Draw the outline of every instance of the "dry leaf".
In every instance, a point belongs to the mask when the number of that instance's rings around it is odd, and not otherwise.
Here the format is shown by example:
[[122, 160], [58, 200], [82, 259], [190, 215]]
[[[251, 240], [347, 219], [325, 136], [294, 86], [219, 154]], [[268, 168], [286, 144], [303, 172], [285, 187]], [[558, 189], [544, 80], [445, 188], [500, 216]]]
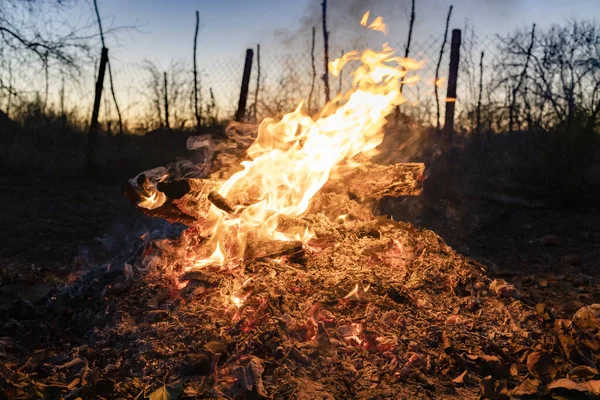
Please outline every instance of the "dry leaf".
[[592, 380], [590, 381], [589, 381], [584, 384], [583, 385], [587, 387], [589, 391], [597, 395], [600, 395], [600, 380]]
[[491, 375], [497, 377], [505, 377], [509, 375], [509, 368], [505, 366], [500, 358], [496, 356], [491, 356], [484, 354], [479, 355], [466, 355], [470, 360], [475, 361], [477, 365], [481, 371], [482, 375]]
[[507, 400], [510, 398], [508, 390], [506, 386], [506, 382], [499, 381], [495, 379], [491, 376], [487, 376], [486, 378], [482, 379], [480, 383], [480, 387], [482, 391], [482, 397], [493, 400]]
[[491, 282], [490, 287], [498, 297], [512, 298], [516, 299], [520, 298], [520, 294], [514, 285], [510, 284], [503, 280], [498, 280], [496, 279]]
[[545, 352], [539, 351], [533, 351], [527, 358], [527, 367], [531, 374], [539, 378], [546, 379], [553, 379], [557, 374], [558, 370], [550, 354]]
[[510, 393], [511, 397], [533, 396], [537, 394], [540, 383], [539, 379], [526, 379], [513, 389]]
[[467, 381], [468, 377], [468, 373], [466, 369], [464, 372], [459, 375], [459, 376], [452, 380], [453, 383], [458, 384], [463, 384]]
[[153, 392], [148, 396], [148, 400], [176, 400], [180, 398], [183, 393], [183, 389], [180, 382], [177, 386], [169, 386], [164, 385]]
[[579, 384], [570, 379], [566, 378], [563, 378], [555, 380], [548, 385], [548, 389], [554, 392], [567, 391], [587, 392], [589, 390], [586, 386]]
[[561, 347], [564, 353], [569, 360], [574, 362], [578, 362], [581, 357], [580, 356], [575, 344], [574, 340], [570, 337], [564, 334], [559, 334], [558, 336]]
[[582, 307], [575, 313], [573, 317], [573, 321], [576, 325], [582, 329], [595, 328], [600, 328], [600, 304], [593, 304], [591, 305]]
[[598, 371], [594, 368], [587, 366], [578, 366], [574, 368], [568, 373], [568, 377], [572, 379], [585, 379], [583, 380], [589, 379], [597, 375], [598, 375]]

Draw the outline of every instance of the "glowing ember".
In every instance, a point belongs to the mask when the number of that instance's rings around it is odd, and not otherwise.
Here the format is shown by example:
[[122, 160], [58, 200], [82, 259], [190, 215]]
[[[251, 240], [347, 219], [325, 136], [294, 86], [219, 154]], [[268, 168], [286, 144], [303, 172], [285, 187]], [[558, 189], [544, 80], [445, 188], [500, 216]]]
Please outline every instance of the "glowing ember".
[[[246, 200], [244, 205], [236, 206], [233, 213], [227, 213], [212, 205], [202, 229], [202, 235], [210, 237], [209, 248], [215, 249], [211, 255], [194, 263], [190, 268], [196, 268], [208, 265], [234, 265], [241, 261], [248, 239], [260, 240], [301, 241], [306, 244], [313, 235], [308, 231], [291, 233], [278, 230], [280, 217], [294, 217], [302, 215], [307, 209], [312, 198], [328, 180], [332, 173], [348, 172], [361, 165], [356, 156], [370, 157], [376, 153], [375, 149], [382, 141], [386, 118], [396, 106], [406, 101], [398, 89], [408, 71], [419, 68], [420, 64], [415, 61], [395, 56], [392, 48], [385, 43], [381, 52], [367, 50], [361, 53], [353, 51], [330, 63], [329, 71], [337, 76], [348, 62], [355, 61], [361, 64], [352, 72], [353, 82], [352, 87], [348, 92], [340, 94], [327, 104], [315, 120], [304, 113], [300, 102], [296, 110], [286, 115], [280, 120], [266, 118], [259, 126], [257, 138], [247, 151], [250, 160], [242, 162], [243, 170], [233, 175], [218, 190], [219, 195], [235, 204], [234, 198]], [[383, 20], [379, 16], [367, 28], [385, 31]], [[367, 12], [363, 18], [363, 25], [367, 24], [369, 16]]]

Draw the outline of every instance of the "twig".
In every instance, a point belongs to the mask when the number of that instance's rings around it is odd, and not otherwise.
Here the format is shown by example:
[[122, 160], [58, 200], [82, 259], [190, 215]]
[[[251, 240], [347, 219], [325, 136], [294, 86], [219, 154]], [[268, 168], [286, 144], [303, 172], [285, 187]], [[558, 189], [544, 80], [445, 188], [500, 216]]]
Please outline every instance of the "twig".
[[482, 51], [480, 56], [479, 71], [480, 74], [479, 79], [479, 89], [477, 105], [476, 112], [476, 131], [479, 135], [481, 126], [481, 108], [483, 88], [483, 65], [484, 51]]
[[257, 113], [258, 97], [260, 86], [261, 69], [260, 62], [260, 44], [257, 44], [257, 69], [256, 88], [254, 98], [254, 110], [253, 117], [256, 122], [257, 119]]
[[311, 87], [310, 92], [308, 98], [308, 111], [309, 115], [312, 114], [312, 98], [314, 90], [315, 82], [316, 78], [315, 55], [314, 56], [315, 44], [315, 28], [313, 25], [312, 30], [312, 37], [311, 54], [312, 76]]
[[168, 91], [167, 72], [163, 72], [164, 88], [164, 98], [165, 118], [165, 123], [167, 130], [170, 130], [169, 115], [168, 93]]
[[535, 39], [535, 30], [536, 24], [534, 23], [532, 27], [531, 35], [531, 39], [526, 55], [526, 61], [523, 69], [520, 75], [516, 86], [514, 86], [512, 90], [511, 103], [509, 109], [509, 129], [512, 133], [514, 129], [514, 125], [516, 102], [516, 96], [522, 84], [527, 73], [528, 66], [530, 61]]
[[436, 108], [437, 113], [436, 128], [439, 134], [440, 130], [440, 107], [439, 100], [438, 87], [437, 83], [439, 79], [439, 71], [442, 60], [446, 42], [447, 42], [447, 36], [450, 18], [452, 12], [453, 6], [451, 5], [448, 12], [446, 22], [444, 34], [443, 41], [440, 52], [438, 62], [436, 67], [434, 88], [435, 92]]
[[194, 109], [196, 121], [196, 128], [198, 129], [201, 125], [201, 106], [199, 109], [199, 95], [197, 73], [197, 41], [199, 29], [199, 13], [200, 12], [196, 11], [196, 20], [194, 40], [193, 55], [193, 67], [194, 89]]
[[[118, 116], [119, 132], [119, 147], [122, 147], [123, 143], [123, 131], [122, 116], [118, 104], [114, 88], [114, 83], [113, 79], [111, 66], [110, 59], [108, 59], [107, 64], [110, 86], [112, 96], [116, 111]], [[105, 43], [103, 30], [101, 20], [97, 3], [97, 0], [94, 0], [94, 7], [98, 22], [101, 40], [102, 46], [106, 47]]]
[[[407, 58], [409, 57], [410, 49], [412, 38], [413, 29], [415, 18], [415, 0], [412, 0], [410, 21], [409, 22], [409, 28], [407, 42], [405, 48], [405, 52], [404, 57]], [[400, 107], [398, 104], [395, 108], [395, 125], [397, 126], [399, 121], [400, 111]], [[400, 83], [400, 92], [402, 95], [404, 84], [404, 79], [402, 79]], [[404, 72], [407, 70], [403, 64], [402, 71]]]
[[322, 78], [324, 83], [325, 97], [325, 101], [327, 104], [330, 100], [329, 75], [328, 69], [329, 59], [329, 45], [328, 41], [329, 37], [329, 33], [327, 30], [326, 20], [327, 6], [327, 0], [322, 0], [322, 19], [324, 42], [324, 72]]

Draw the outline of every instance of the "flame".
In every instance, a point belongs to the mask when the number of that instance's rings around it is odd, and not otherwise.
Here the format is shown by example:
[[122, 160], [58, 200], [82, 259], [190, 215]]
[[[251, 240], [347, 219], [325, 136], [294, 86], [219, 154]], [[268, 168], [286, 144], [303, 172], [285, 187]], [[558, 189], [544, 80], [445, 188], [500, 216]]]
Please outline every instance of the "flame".
[[383, 18], [380, 16], [377, 17], [367, 26], [368, 20], [370, 15], [370, 11], [367, 11], [363, 16], [360, 22], [360, 25], [376, 31], [379, 31], [387, 35], [387, 25], [383, 22]]
[[166, 201], [166, 196], [163, 192], [155, 191], [149, 196], [143, 196], [141, 201], [138, 204], [139, 207], [145, 208], [151, 210], [155, 209], [163, 205]]
[[360, 25], [366, 27], [368, 22], [368, 19], [370, 15], [370, 11], [367, 11], [363, 16], [360, 22]]
[[436, 85], [438, 88], [443, 86], [444, 82], [445, 82], [445, 78], [443, 77], [440, 78], [436, 80], [434, 80], [435, 87]]
[[[395, 51], [386, 42], [381, 51], [367, 50], [363, 52], [352, 51], [329, 63], [330, 72], [336, 76], [350, 60], [359, 64], [352, 73], [352, 88], [346, 92], [339, 94], [325, 106], [315, 120], [303, 112], [302, 101], [296, 109], [279, 120], [266, 117], [259, 126], [257, 138], [247, 151], [249, 160], [242, 162], [243, 169], [232, 176], [219, 188], [218, 193], [229, 200], [242, 197], [247, 200], [232, 213], [225, 213], [212, 205], [202, 233], [210, 238], [209, 243], [215, 250], [211, 256], [195, 263], [194, 268], [209, 265], [234, 265], [241, 260], [248, 240], [299, 240], [306, 244], [312, 236], [311, 232], [293, 233], [278, 231], [279, 218], [299, 216], [305, 212], [314, 196], [328, 180], [331, 174], [342, 170], [347, 171], [363, 165], [353, 158], [360, 155], [371, 156], [376, 154], [376, 148], [382, 141], [386, 118], [396, 106], [406, 101], [399, 90], [400, 84], [409, 71], [419, 68], [421, 64], [413, 60], [395, 56]], [[379, 16], [368, 28], [385, 26]], [[367, 25], [368, 13], [363, 18], [362, 25]]]

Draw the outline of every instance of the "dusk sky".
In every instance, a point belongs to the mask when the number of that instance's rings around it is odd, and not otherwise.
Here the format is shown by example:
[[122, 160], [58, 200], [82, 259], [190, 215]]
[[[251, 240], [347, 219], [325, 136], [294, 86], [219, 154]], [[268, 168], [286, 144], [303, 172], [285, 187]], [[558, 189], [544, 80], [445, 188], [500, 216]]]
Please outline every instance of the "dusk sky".
[[[147, 58], [157, 61], [168, 59], [189, 59], [191, 50], [196, 10], [200, 12], [202, 26], [199, 36], [198, 53], [200, 58], [222, 58], [243, 53], [244, 49], [260, 43], [266, 53], [294, 33], [308, 40], [309, 25], [316, 25], [319, 30], [320, 0], [223, 0], [217, 1], [197, 0], [97, 0], [106, 26], [134, 26], [138, 29], [107, 38], [112, 56], [123, 62], [137, 62]], [[442, 34], [445, 17], [450, 4], [454, 5], [451, 26], [462, 28], [467, 20], [472, 24], [479, 35], [507, 33], [518, 27], [526, 27], [535, 21], [540, 27], [569, 18], [600, 16], [600, 0], [417, 0], [415, 31], [416, 39]], [[389, 40], [394, 44], [405, 41], [410, 0], [330, 0], [330, 25], [332, 46], [345, 40], [348, 33], [342, 31], [341, 25], [352, 25], [351, 17], [356, 22], [364, 12], [370, 9], [373, 14], [383, 15], [390, 28]], [[91, 0], [87, 0], [72, 12], [89, 13], [92, 7]]]
[[[316, 27], [316, 56], [319, 60], [322, 54], [321, 0], [151, 0], [97, 0], [105, 29], [126, 27], [106, 36], [106, 41], [119, 97], [126, 114], [138, 115], [148, 102], [148, 74], [143, 65], [148, 59], [160, 70], [167, 71], [175, 62], [185, 71], [191, 71], [196, 9], [200, 12], [201, 26], [198, 39], [198, 62], [204, 99], [208, 99], [208, 88], [213, 89], [221, 108], [231, 111], [236, 104], [245, 50], [261, 44], [262, 76], [263, 88], [276, 86], [281, 75], [291, 69], [283, 63], [289, 56], [296, 71], [308, 79], [310, 68], [310, 33], [312, 25]], [[450, 28], [464, 28], [467, 23], [479, 38], [490, 37], [480, 43], [489, 55], [499, 42], [493, 35], [506, 35], [519, 28], [530, 30], [534, 21], [541, 30], [554, 23], [562, 23], [574, 18], [592, 18], [600, 13], [600, 0], [416, 0], [416, 17], [411, 57], [424, 61], [425, 66], [420, 73], [424, 83], [433, 82], [433, 72], [449, 6], [454, 5]], [[340, 52], [364, 47], [379, 48], [385, 40], [400, 51], [406, 41], [411, 0], [328, 0], [328, 25], [331, 58], [339, 56]], [[92, 0], [65, 1], [66, 8], [60, 9], [60, 19], [73, 26], [88, 28], [92, 34], [98, 31]], [[94, 62], [86, 64], [85, 75], [67, 88], [68, 104], [91, 107], [92, 94], [87, 88], [94, 86]], [[360, 17], [369, 10], [373, 16], [382, 15], [390, 33], [385, 37], [379, 32], [369, 31], [359, 26]], [[38, 72], [33, 80], [21, 80], [30, 83], [29, 89], [33, 92], [44, 87], [43, 75]], [[50, 82], [50, 93], [56, 96], [61, 80], [55, 79]], [[296, 91], [294, 102], [307, 97], [308, 93]], [[91, 53], [99, 55], [100, 44], [97, 38], [97, 50]], [[488, 55], [489, 65], [494, 56]], [[447, 64], [443, 62], [442, 75]], [[426, 95], [432, 95], [428, 86]], [[59, 10], [53, 5], [49, 10]]]

